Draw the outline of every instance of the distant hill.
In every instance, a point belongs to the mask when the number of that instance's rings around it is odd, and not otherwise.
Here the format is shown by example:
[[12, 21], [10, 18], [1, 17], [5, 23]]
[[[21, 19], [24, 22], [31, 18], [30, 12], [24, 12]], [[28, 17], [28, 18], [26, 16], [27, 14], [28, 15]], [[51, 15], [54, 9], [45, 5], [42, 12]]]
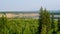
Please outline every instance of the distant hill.
[[52, 13], [52, 12], [55, 13], [60, 13], [60, 10], [48, 10]]
[[[2, 12], [7, 13], [39, 13], [39, 11], [0, 11], [0, 13], [4, 13]], [[51, 14], [52, 12], [55, 13], [60, 13], [60, 10], [48, 10]]]

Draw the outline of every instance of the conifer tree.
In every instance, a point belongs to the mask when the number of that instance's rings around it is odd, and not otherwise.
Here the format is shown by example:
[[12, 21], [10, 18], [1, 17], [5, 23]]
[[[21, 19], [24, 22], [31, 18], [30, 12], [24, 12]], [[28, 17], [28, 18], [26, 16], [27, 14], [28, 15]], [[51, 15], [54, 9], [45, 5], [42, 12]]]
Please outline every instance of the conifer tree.
[[40, 34], [47, 34], [47, 31], [49, 31], [51, 27], [50, 19], [50, 15], [48, 11], [45, 9], [44, 11], [42, 7], [41, 7], [40, 11], [39, 15], [40, 13], [39, 20], [39, 30]]
[[52, 17], [51, 15], [52, 20], [51, 27], [52, 29], [55, 28], [54, 25], [54, 13], [52, 11]]
[[58, 31], [60, 31], [60, 17], [58, 17]]
[[42, 34], [48, 34], [48, 33], [51, 28], [50, 16], [50, 14], [45, 8], [43, 14], [42, 20], [43, 18], [42, 23], [43, 23], [42, 26]]
[[50, 16], [50, 12], [49, 12], [45, 9], [44, 11], [46, 19], [45, 17], [45, 20], [46, 24], [45, 22], [46, 28], [46, 34], [49, 34], [49, 32], [51, 29], [51, 25]]
[[43, 8], [41, 7], [39, 14], [39, 22], [38, 33], [41, 34], [42, 24], [42, 18], [43, 12]]
[[57, 34], [55, 30], [54, 18], [54, 13], [52, 11], [52, 20], [51, 27], [53, 30], [52, 34]]

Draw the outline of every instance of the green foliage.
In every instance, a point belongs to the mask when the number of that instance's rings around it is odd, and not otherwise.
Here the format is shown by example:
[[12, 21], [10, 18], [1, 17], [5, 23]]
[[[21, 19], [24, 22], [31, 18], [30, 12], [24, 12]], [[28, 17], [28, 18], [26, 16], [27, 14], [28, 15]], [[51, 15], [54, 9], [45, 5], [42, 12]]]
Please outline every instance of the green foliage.
[[[38, 22], [39, 24], [38, 19], [9, 19], [3, 16], [0, 18], [0, 34], [38, 34], [38, 27], [39, 25]], [[43, 34], [46, 34], [47, 31], [45, 30], [47, 29], [46, 26], [47, 25], [42, 25], [43, 27], [41, 28], [43, 28], [41, 33]], [[59, 29], [57, 27], [57, 20], [54, 20], [55, 30]], [[54, 29], [49, 30], [48, 34], [49, 33], [50, 34], [53, 34], [50, 32], [53, 32], [53, 30]], [[60, 34], [59, 30], [57, 33], [58, 34]], [[6, 22], [3, 22], [4, 21]], [[4, 24], [3, 25], [3, 23], [4, 23]], [[44, 32], [45, 33], [43, 33], [43, 32]]]
[[58, 31], [60, 31], [60, 17], [58, 17]]
[[4, 18], [4, 14], [0, 19], [0, 34], [33, 34], [37, 33], [38, 29], [38, 20], [36, 19], [9, 19], [5, 17]]
[[50, 16], [50, 13], [45, 9], [44, 11], [42, 7], [41, 6], [40, 12], [39, 23], [40, 31], [41, 33], [39, 34], [49, 34], [46, 32], [49, 32], [51, 28]]
[[[58, 30], [58, 27], [57, 26], [60, 23], [59, 20], [58, 21], [53, 19], [54, 18], [54, 15], [52, 15], [53, 17], [52, 17], [52, 20], [50, 20], [50, 13], [46, 9], [44, 11], [43, 8], [41, 7], [41, 12], [39, 13], [41, 15], [39, 16], [39, 22], [38, 19], [33, 19], [33, 18], [28, 19], [28, 18], [20, 18], [18, 19], [18, 18], [16, 18], [14, 19], [12, 18], [12, 19], [8, 19], [6, 16], [6, 15], [2, 15], [2, 17], [0, 17], [0, 34], [52, 34], [53, 31], [55, 31], [57, 34], [60, 34], [60, 31], [57, 31]], [[40, 32], [40, 33], [37, 33]], [[38, 28], [38, 27], [40, 27]], [[40, 13], [41, 13], [41, 14]]]
[[59, 32], [56, 33], [59, 34], [60, 34], [60, 30]]
[[43, 18], [42, 20], [43, 14], [43, 8], [41, 7], [39, 14], [39, 21], [38, 19], [39, 22], [38, 33], [41, 34], [42, 24], [42, 22]]

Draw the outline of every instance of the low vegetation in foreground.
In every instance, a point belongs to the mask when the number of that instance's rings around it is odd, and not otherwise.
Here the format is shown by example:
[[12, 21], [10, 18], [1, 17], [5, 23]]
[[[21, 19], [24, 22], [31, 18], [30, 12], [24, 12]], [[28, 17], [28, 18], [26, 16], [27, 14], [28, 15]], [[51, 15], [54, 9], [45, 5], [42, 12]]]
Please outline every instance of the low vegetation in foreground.
[[34, 34], [38, 32], [38, 20], [36, 19], [7, 19], [3, 17], [1, 18], [0, 19], [0, 34]]
[[[18, 19], [7, 19], [6, 17], [2, 17], [1, 19], [0, 17], [0, 34], [38, 34], [38, 31], [39, 23], [38, 19], [20, 19], [22, 18]], [[57, 21], [56, 19], [54, 24], [55, 26], [55, 30], [59, 29], [58, 28], [57, 25]], [[52, 34], [53, 29], [51, 29], [50, 32], [50, 34]], [[60, 31], [58, 31], [57, 34], [60, 34]]]

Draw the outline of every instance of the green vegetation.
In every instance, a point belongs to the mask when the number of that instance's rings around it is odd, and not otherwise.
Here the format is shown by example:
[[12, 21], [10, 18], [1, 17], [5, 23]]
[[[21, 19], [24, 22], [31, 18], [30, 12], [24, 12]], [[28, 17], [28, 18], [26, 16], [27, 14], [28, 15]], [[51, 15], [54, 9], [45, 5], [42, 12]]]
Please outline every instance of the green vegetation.
[[54, 14], [52, 14], [52, 18], [50, 18], [50, 13], [45, 9], [43, 10], [42, 6], [40, 10], [42, 12], [38, 13], [40, 14], [39, 19], [27, 18], [12, 18], [10, 19], [6, 17], [6, 13], [5, 15], [3, 14], [1, 18], [0, 16], [0, 34], [60, 34], [60, 18], [59, 16], [58, 20], [54, 20]]
[[[59, 22], [60, 23], [58, 18], [58, 22], [57, 22], [54, 20], [54, 13], [52, 12], [52, 16], [51, 16], [52, 18], [50, 18], [50, 13], [45, 9], [43, 10], [43, 8], [41, 6], [40, 13], [39, 14], [41, 15], [39, 16], [39, 27], [38, 27], [38, 32], [39, 34], [57, 34], [59, 28], [60, 29], [60, 24], [59, 24], [59, 26], [57, 26]], [[60, 30], [59, 31], [60, 31]]]
[[[9, 19], [3, 16], [0, 18], [0, 34], [38, 34], [38, 27], [39, 25], [38, 22], [39, 24], [38, 19]], [[54, 21], [55, 29], [56, 31], [57, 29], [57, 20]], [[50, 34], [51, 34], [52, 30], [53, 29], [49, 30], [50, 32]], [[58, 30], [57, 34], [59, 34], [60, 32]], [[45, 29], [44, 26], [43, 28]], [[44, 30], [43, 29], [43, 31], [44, 31]]]
[[37, 33], [38, 29], [38, 20], [36, 19], [7, 19], [9, 18], [6, 19], [3, 15], [0, 19], [0, 34], [33, 34]]
[[39, 21], [40, 25], [39, 23], [40, 26], [39, 26], [41, 30], [40, 29], [40, 34], [48, 34], [49, 30], [50, 32], [51, 27], [50, 16], [49, 12], [47, 12], [46, 8], [44, 11], [42, 7], [41, 6], [40, 13]]

